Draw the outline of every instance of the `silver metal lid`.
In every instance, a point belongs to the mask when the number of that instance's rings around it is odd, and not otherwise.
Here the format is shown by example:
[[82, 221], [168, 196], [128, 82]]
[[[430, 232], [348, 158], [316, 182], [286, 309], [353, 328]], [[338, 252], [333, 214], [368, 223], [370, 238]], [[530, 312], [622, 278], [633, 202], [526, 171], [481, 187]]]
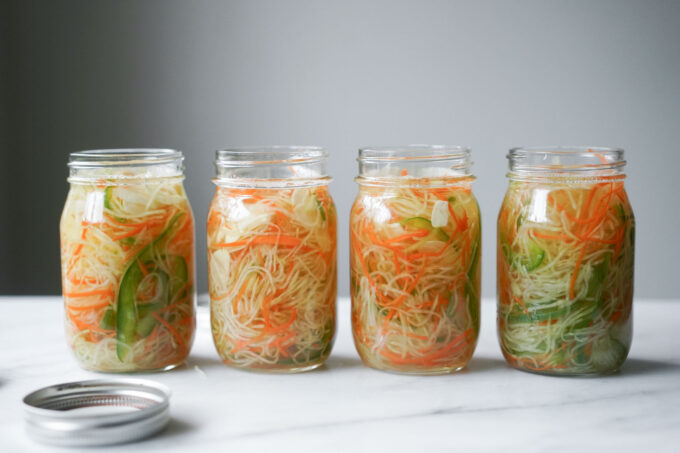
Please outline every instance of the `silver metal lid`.
[[160, 431], [166, 426], [169, 420], [169, 402], [170, 392], [167, 387], [152, 381], [137, 379], [117, 379], [115, 380], [91, 380], [60, 384], [43, 388], [26, 395], [23, 400], [25, 412], [27, 433], [35, 440], [44, 443], [63, 446], [92, 446], [117, 444], [135, 441], [147, 437]]

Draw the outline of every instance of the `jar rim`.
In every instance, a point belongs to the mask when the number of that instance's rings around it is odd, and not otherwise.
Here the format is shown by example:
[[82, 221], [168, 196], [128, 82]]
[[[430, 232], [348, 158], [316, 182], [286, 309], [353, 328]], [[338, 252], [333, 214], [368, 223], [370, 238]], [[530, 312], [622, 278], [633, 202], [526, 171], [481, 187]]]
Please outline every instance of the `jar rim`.
[[276, 165], [309, 164], [323, 161], [328, 158], [328, 153], [324, 148], [319, 146], [295, 145], [265, 145], [261, 146], [245, 146], [224, 148], [216, 150], [215, 165], [219, 167], [239, 167], [261, 165]]
[[626, 165], [624, 158], [624, 150], [620, 148], [596, 146], [575, 146], [558, 145], [554, 146], [528, 146], [511, 148], [507, 156], [511, 172], [552, 172], [566, 173], [610, 170], [617, 171]]
[[177, 150], [164, 148], [115, 148], [113, 149], [100, 149], [86, 150], [70, 153], [69, 158], [68, 166], [72, 168], [93, 168], [106, 167], [129, 166], [146, 166], [166, 164], [184, 160], [182, 152]]
[[247, 146], [226, 148], [217, 150], [215, 159], [216, 175], [213, 181], [217, 186], [255, 188], [279, 188], [302, 187], [328, 184], [331, 180], [327, 173], [328, 152], [322, 147], [316, 146], [282, 145], [267, 145], [265, 146]]
[[377, 162], [416, 161], [460, 160], [462, 164], [468, 164], [470, 159], [471, 152], [469, 147], [457, 145], [440, 145], [418, 144], [411, 144], [407, 145], [387, 146], [367, 146], [359, 148], [359, 155], [357, 160], [360, 162]]
[[468, 183], [475, 179], [469, 171], [472, 165], [470, 148], [458, 145], [424, 144], [409, 144], [411, 145], [363, 147], [359, 149], [359, 176], [354, 180], [361, 185], [386, 186], [431, 187], [445, 186], [453, 184]]

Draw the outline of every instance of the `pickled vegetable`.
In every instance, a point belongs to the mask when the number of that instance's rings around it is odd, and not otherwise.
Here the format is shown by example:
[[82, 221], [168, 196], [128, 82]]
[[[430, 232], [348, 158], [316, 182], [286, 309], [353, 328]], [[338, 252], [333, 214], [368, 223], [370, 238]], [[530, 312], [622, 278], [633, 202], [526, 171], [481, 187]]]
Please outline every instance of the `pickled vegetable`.
[[194, 305], [195, 301], [193, 244], [194, 238], [193, 218], [181, 183], [169, 179], [145, 183], [109, 179], [96, 184], [72, 184], [61, 221], [62, 275], [67, 337], [76, 356], [82, 365], [93, 370], [120, 372], [166, 369], [181, 363], [187, 356], [192, 343], [195, 327]]
[[481, 243], [479, 209], [470, 189], [470, 178], [462, 178], [459, 184], [452, 183], [444, 187], [420, 187], [418, 178], [404, 178], [403, 185], [387, 187], [363, 185], [352, 209], [350, 225], [352, 320], [354, 342], [363, 361], [374, 368], [411, 373], [434, 374], [448, 372], [464, 367], [472, 356], [479, 332], [480, 263]]
[[331, 351], [335, 330], [336, 268], [336, 214], [333, 202], [325, 186], [289, 189], [242, 189], [218, 187], [208, 218], [208, 252], [212, 334], [218, 353], [225, 363], [244, 368], [274, 371], [301, 371], [313, 368], [323, 363]]
[[512, 181], [500, 212], [498, 223], [498, 327], [501, 346], [506, 359], [516, 367], [532, 371], [554, 374], [596, 374], [616, 371], [626, 358], [631, 342], [635, 221], [622, 180], [605, 180], [595, 183], [560, 183], [544, 184], [540, 182]]

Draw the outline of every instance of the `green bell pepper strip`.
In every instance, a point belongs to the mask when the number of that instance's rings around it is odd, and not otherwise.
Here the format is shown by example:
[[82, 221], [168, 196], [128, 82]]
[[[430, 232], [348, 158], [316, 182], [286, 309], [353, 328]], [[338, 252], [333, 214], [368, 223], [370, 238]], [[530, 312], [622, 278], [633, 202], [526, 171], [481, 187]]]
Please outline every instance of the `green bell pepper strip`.
[[[138, 313], [138, 320], [136, 330], [136, 334], [142, 337], [147, 337], [158, 323], [157, 319], [152, 313], [157, 312], [168, 305], [169, 300], [184, 297], [186, 290], [179, 294], [177, 293], [185, 287], [188, 280], [188, 270], [185, 259], [181, 256], [177, 255], [172, 257], [173, 262], [172, 267], [174, 280], [171, 286], [169, 283], [169, 277], [166, 272], [159, 270], [149, 271], [157, 273], [161, 281], [161, 287], [163, 290], [160, 296], [155, 298], [156, 302], [146, 303], [137, 307]], [[100, 324], [101, 327], [106, 330], [116, 330], [116, 313], [112, 308], [108, 308], [105, 313]], [[151, 263], [144, 263], [147, 269], [154, 264]], [[167, 290], [170, 285], [170, 295]]]
[[140, 251], [131, 261], [124, 274], [119, 287], [116, 315], [117, 349], [117, 355], [120, 361], [124, 361], [130, 348], [127, 347], [133, 343], [137, 332], [137, 326], [139, 313], [137, 309], [136, 298], [137, 287], [145, 276], [140, 266], [140, 262], [151, 262], [155, 254], [153, 252], [157, 246], [161, 244], [168, 236], [179, 218], [184, 213], [177, 213], [172, 217], [164, 231], [149, 244]]
[[176, 294], [183, 289], [184, 289], [188, 281], [188, 268], [187, 264], [185, 260], [182, 256], [176, 255], [172, 257], [172, 264], [173, 278], [170, 289], [173, 297], [177, 296], [182, 297], [183, 295]]
[[119, 240], [120, 244], [123, 245], [130, 247], [133, 246], [136, 241], [134, 237], [135, 236], [128, 236], [130, 237], [123, 238]]
[[100, 322], [100, 327], [105, 330], [114, 330], [116, 327], [116, 314], [113, 308], [109, 307], [105, 312]]
[[511, 265], [513, 265], [513, 253], [507, 240], [504, 233], [501, 231], [499, 234], [499, 245], [504, 256], [506, 261]]
[[[583, 303], [590, 305], [590, 310], [589, 312], [582, 321], [574, 325], [573, 330], [582, 329], [589, 326], [602, 306], [604, 302], [601, 296], [602, 294], [602, 288], [609, 270], [610, 256], [609, 254], [605, 254], [603, 260], [599, 263], [593, 266], [591, 275], [588, 281], [588, 289], [585, 296], [582, 300]], [[573, 303], [579, 302], [578, 300]]]
[[524, 267], [527, 272], [530, 272], [534, 270], [539, 267], [543, 260], [545, 255], [545, 251], [535, 242], [532, 240], [528, 240], [528, 255], [524, 255], [519, 258], [519, 263]]
[[553, 309], [551, 308], [547, 309], [529, 310], [529, 314], [520, 312], [522, 314], [511, 315], [507, 318], [509, 323], [531, 323], [549, 321], [553, 319], [556, 319], [570, 312], [573, 309], [570, 307], [565, 307], [558, 309]]
[[[113, 203], [113, 192], [114, 186], [106, 186], [104, 193], [104, 207], [108, 210], [113, 212], [115, 211]], [[121, 244], [125, 244], [130, 246], [134, 244], [135, 240], [134, 237], [129, 237], [120, 239]], [[112, 217], [117, 221], [121, 223], [127, 223], [127, 219], [112, 214]]]
[[431, 222], [427, 219], [423, 217], [413, 217], [404, 219], [399, 222], [404, 227], [408, 229], [424, 229], [432, 232], [433, 228]]
[[137, 305], [137, 309], [138, 319], [135, 331], [140, 337], [146, 337], [152, 332], [158, 321], [152, 314], [168, 305], [169, 297], [169, 277], [167, 273], [161, 270], [155, 269], [153, 270], [148, 270], [149, 274], [157, 276], [161, 290], [156, 296], [153, 301]]
[[[186, 286], [188, 279], [188, 268], [185, 260], [182, 256], [176, 255], [171, 257], [172, 280], [166, 272], [159, 270], [149, 270], [150, 266], [146, 266], [149, 273], [155, 273], [160, 280], [161, 294], [154, 299], [154, 302], [147, 303], [137, 306], [138, 312], [138, 321], [136, 329], [136, 334], [141, 337], [145, 337], [149, 335], [159, 322], [154, 313], [168, 306], [171, 301], [179, 300], [185, 295], [188, 290]], [[161, 257], [161, 261], [165, 261], [165, 257]]]
[[418, 230], [426, 230], [430, 232], [428, 238], [433, 238], [445, 242], [449, 240], [449, 235], [440, 228], [433, 227], [431, 221], [423, 217], [413, 217], [401, 220], [400, 223], [403, 227], [407, 229]]
[[476, 271], [480, 253], [479, 240], [476, 240], [472, 248], [473, 249], [471, 262], [466, 275], [466, 291], [468, 298], [468, 308], [470, 316], [476, 335], [479, 335], [480, 323], [480, 311], [479, 296], [474, 286], [473, 281], [476, 276]]
[[620, 203], [615, 206], [615, 208], [616, 212], [622, 222], [626, 222], [626, 221], [628, 217], [626, 214], [622, 204]]
[[520, 265], [528, 272], [533, 271], [541, 265], [545, 256], [545, 251], [534, 241], [529, 239], [527, 246], [528, 250], [526, 255], [513, 252], [504, 234], [500, 231], [499, 240], [501, 250], [507, 262], [513, 267]]
[[558, 309], [537, 309], [533, 310], [529, 307], [529, 313], [511, 314], [508, 319], [509, 322], [518, 323], [528, 323], [549, 321], [560, 317], [572, 312], [581, 310], [585, 307], [589, 307], [589, 311], [585, 315], [583, 320], [573, 326], [571, 331], [587, 327], [593, 320], [602, 302], [601, 293], [602, 287], [608, 272], [609, 262], [609, 255], [605, 255], [604, 259], [598, 264], [594, 266], [590, 277], [588, 281], [588, 290], [586, 296], [580, 299], [575, 300], [568, 305]]
[[325, 210], [324, 210], [322, 202], [317, 198], [315, 200], [319, 211], [323, 221], [326, 221], [327, 217], [326, 216]]
[[105, 190], [104, 203], [104, 207], [107, 209], [112, 210], [113, 208], [111, 201], [113, 196], [113, 186], [107, 186]]

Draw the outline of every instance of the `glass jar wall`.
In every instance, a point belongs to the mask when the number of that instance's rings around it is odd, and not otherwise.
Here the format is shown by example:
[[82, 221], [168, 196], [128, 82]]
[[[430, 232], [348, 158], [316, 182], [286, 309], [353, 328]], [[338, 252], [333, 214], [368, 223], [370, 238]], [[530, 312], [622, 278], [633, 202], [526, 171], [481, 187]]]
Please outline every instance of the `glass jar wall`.
[[207, 220], [209, 280], [213, 339], [219, 355], [226, 364], [247, 369], [280, 372], [298, 372], [312, 369], [322, 365], [330, 353], [334, 339], [336, 312], [336, 210], [328, 189], [329, 178], [326, 173], [327, 153], [320, 147], [267, 147], [236, 149], [217, 151], [217, 176], [214, 181], [217, 186]]
[[194, 222], [192, 212], [183, 187], [182, 154], [174, 150], [130, 149], [126, 150], [101, 150], [72, 153], [70, 157], [70, 187], [60, 224], [62, 278], [67, 340], [81, 366], [95, 371], [116, 372], [148, 371], [169, 369], [182, 363], [187, 356], [193, 341], [195, 326]]
[[620, 369], [631, 345], [635, 222], [623, 182], [623, 151], [619, 149], [575, 147], [552, 147], [548, 148], [518, 148], [510, 151], [509, 187], [499, 214], [497, 256], [498, 330], [501, 347], [506, 360], [515, 368], [547, 374], [580, 375], [611, 373]]
[[361, 149], [359, 153], [359, 193], [352, 208], [350, 220], [350, 263], [353, 335], [356, 348], [365, 364], [377, 369], [416, 374], [439, 374], [459, 370], [467, 364], [474, 351], [479, 333], [481, 225], [478, 205], [471, 191], [470, 152], [466, 148], [439, 146], [408, 146], [406, 147]]

